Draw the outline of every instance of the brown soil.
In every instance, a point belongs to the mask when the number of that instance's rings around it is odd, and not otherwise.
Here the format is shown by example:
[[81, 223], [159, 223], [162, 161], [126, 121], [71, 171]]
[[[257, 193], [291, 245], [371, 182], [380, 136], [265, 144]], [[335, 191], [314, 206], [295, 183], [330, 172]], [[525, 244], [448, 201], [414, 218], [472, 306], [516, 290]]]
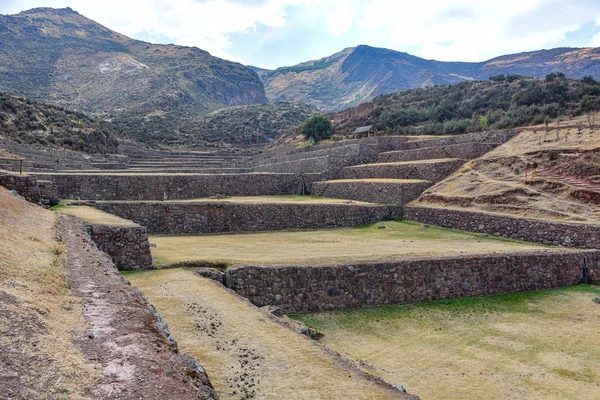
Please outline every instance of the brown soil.
[[102, 381], [89, 391], [94, 399], [210, 399], [216, 397], [204, 372], [192, 357], [176, 354], [176, 347], [164, 325], [142, 294], [123, 279], [108, 256], [98, 250], [85, 233], [83, 224], [73, 217], [61, 216], [61, 233], [66, 244], [67, 255], [65, 263], [68, 278], [72, 285], [73, 294], [82, 298], [85, 317], [90, 326], [85, 336], [75, 337], [75, 341], [87, 358], [102, 366]]
[[424, 205], [467, 208], [473, 210], [571, 222], [600, 223], [600, 185], [597, 178], [600, 174], [600, 149], [597, 144], [600, 139], [600, 131], [579, 133], [570, 126], [547, 134], [541, 130], [525, 130], [508, 142], [480, 158], [467, 163], [458, 171], [445, 180], [433, 186], [423, 193], [417, 202]]

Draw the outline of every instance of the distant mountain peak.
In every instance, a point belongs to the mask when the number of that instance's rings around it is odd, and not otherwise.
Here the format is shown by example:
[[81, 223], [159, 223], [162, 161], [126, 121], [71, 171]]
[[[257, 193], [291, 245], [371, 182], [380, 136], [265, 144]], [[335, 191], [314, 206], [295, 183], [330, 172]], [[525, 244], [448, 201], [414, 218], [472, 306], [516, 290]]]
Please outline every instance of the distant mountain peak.
[[64, 15], [81, 15], [76, 11], [69, 7], [61, 8], [41, 7], [37, 7], [39, 8], [35, 8], [23, 11], [16, 15], [23, 15], [42, 14], [47, 13], [45, 14]]
[[71, 9], [37, 8], [13, 15], [0, 15], [0, 90], [109, 118], [134, 136], [150, 141], [171, 140], [181, 134], [184, 125], [192, 125], [191, 120], [201, 118], [206, 114], [224, 106], [267, 103], [263, 85], [256, 73], [240, 64], [217, 58], [200, 49], [173, 45], [158, 45], [135, 40], [113, 31]]
[[403, 52], [361, 44], [355, 47], [347, 48], [330, 56], [288, 67], [279, 68], [274, 71], [262, 71], [258, 73], [264, 83], [267, 95], [271, 101], [300, 101], [313, 105], [326, 112], [348, 108], [369, 100], [378, 95], [434, 85], [446, 85], [472, 80], [487, 80], [491, 75], [508, 74], [516, 74], [535, 77], [542, 77], [551, 72], [563, 72], [570, 77], [580, 78], [588, 74], [600, 79], [600, 49], [558, 48], [503, 56], [484, 62], [473, 63], [467, 62], [444, 62], [425, 59]]

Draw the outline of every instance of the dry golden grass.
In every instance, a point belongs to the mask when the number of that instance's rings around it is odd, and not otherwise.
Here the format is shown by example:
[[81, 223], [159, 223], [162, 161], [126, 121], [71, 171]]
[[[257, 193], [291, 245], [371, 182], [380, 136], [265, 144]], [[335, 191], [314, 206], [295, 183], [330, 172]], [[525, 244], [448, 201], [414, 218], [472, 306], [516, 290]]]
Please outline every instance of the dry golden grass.
[[[28, 398], [51, 398], [76, 399], [85, 398], [82, 389], [88, 387], [100, 378], [100, 373], [84, 357], [72, 342], [73, 335], [84, 335], [87, 328], [79, 299], [71, 295], [64, 274], [62, 259], [64, 251], [58, 239], [57, 222], [55, 214], [9, 195], [5, 189], [0, 187], [0, 290], [16, 298], [21, 305], [4, 305], [25, 320], [40, 320], [46, 332], [33, 329], [34, 340], [5, 336], [0, 326], [0, 340], [17, 340], [12, 345], [19, 349], [28, 358], [35, 361], [28, 365], [28, 373], [20, 377], [23, 387], [28, 389]], [[45, 394], [39, 390], [48, 390]]]
[[[152, 250], [154, 264], [158, 267], [166, 267], [182, 263], [207, 262], [231, 264], [242, 264], [246, 263], [271, 265], [286, 264], [322, 265], [341, 262], [365, 260], [375, 261], [409, 257], [457, 256], [468, 254], [483, 254], [499, 252], [533, 250], [550, 251], [544, 247], [495, 239], [433, 227], [426, 228], [419, 225], [402, 222], [388, 221], [366, 227], [305, 231], [268, 232], [262, 233], [215, 235], [183, 236], [151, 236], [149, 241], [157, 245]], [[383, 225], [387, 229], [378, 229]]]
[[600, 306], [591, 300], [600, 296], [600, 288], [577, 287], [550, 291], [457, 300], [408, 306], [302, 315], [295, 317], [324, 332], [323, 343], [348, 357], [364, 361], [363, 368], [391, 381], [402, 382], [410, 392], [429, 400], [442, 399], [487, 400], [504, 399], [600, 399], [600, 331]]
[[[571, 121], [563, 122], [560, 128], [558, 141], [556, 138], [556, 123], [549, 124], [550, 130], [547, 134], [544, 126], [536, 126], [529, 129], [525, 130], [512, 139], [491, 152], [481, 158], [494, 158], [506, 156], [514, 156], [539, 151], [558, 149], [569, 149], [588, 150], [600, 147], [600, 129], [596, 128], [593, 133], [588, 129], [585, 121], [585, 117], [578, 117]], [[577, 125], [582, 125], [581, 135], [577, 133]]]
[[[244, 388], [255, 391], [256, 398], [267, 399], [388, 399], [395, 398], [389, 390], [368, 381], [355, 372], [339, 366], [333, 357], [312, 341], [281, 326], [259, 310], [227, 291], [223, 287], [188, 270], [174, 269], [159, 271], [153, 271], [128, 275], [128, 279], [146, 295], [165, 319], [182, 352], [191, 354], [201, 361], [221, 399], [241, 399]], [[238, 379], [245, 374], [244, 380]]]
[[134, 222], [120, 218], [114, 215], [86, 206], [75, 206], [65, 205], [67, 206], [55, 208], [57, 212], [78, 217], [85, 222], [92, 224], [104, 225], [116, 227], [122, 227], [137, 226]]
[[[567, 171], [570, 165], [579, 164], [588, 164], [591, 171], [598, 166], [598, 161], [592, 155], [587, 162], [580, 152], [600, 148], [600, 128], [591, 133], [587, 128], [582, 129], [581, 134], [577, 133], [576, 125], [582, 122], [580, 119], [563, 123], [560, 130], [553, 129], [547, 134], [542, 126], [523, 131], [511, 140], [477, 160], [469, 162], [448, 178], [428, 189], [415, 203], [422, 205], [440, 206], [454, 208], [469, 209], [524, 217], [584, 223], [600, 223], [600, 206], [591, 201], [584, 201], [579, 197], [571, 196], [576, 187], [567, 185], [557, 186], [557, 182], [542, 177], [546, 168], [564, 167]], [[561, 154], [558, 160], [551, 161], [548, 154], [552, 149]], [[534, 163], [539, 165], [536, 179], [532, 177]]]

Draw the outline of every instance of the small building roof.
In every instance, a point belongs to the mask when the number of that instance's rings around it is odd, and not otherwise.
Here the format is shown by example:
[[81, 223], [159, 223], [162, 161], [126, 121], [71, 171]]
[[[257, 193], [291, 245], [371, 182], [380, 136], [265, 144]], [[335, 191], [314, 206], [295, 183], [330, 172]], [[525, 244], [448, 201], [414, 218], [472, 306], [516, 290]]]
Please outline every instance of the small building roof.
[[365, 126], [357, 128], [356, 129], [353, 133], [353, 134], [362, 133], [371, 132], [369, 131], [373, 130], [373, 125], [368, 125], [370, 126]]

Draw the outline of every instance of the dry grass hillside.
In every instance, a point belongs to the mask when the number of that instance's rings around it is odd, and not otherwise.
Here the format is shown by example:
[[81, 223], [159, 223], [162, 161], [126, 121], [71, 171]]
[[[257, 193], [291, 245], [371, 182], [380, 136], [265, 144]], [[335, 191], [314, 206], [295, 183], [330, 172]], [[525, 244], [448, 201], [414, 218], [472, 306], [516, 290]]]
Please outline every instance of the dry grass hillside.
[[548, 131], [542, 125], [526, 129], [510, 141], [478, 159], [471, 161], [450, 177], [425, 191], [415, 204], [477, 210], [521, 216], [576, 222], [600, 223], [600, 129], [590, 130], [582, 116], [557, 128], [556, 123], [550, 125]]
[[63, 264], [64, 249], [58, 239], [56, 214], [11, 196], [4, 188], [0, 188], [0, 397], [11, 399], [78, 399], [87, 398], [85, 390], [98, 382], [101, 376], [100, 370], [88, 361], [75, 346], [72, 340], [73, 336], [83, 336], [87, 328], [80, 299], [71, 295]]

